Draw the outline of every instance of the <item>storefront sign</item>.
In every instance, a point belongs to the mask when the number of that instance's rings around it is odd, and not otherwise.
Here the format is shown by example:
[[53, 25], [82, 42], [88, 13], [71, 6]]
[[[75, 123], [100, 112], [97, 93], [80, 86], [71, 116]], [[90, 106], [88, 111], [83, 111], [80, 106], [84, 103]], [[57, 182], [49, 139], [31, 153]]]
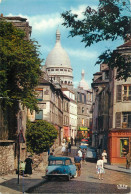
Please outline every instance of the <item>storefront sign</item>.
[[90, 130], [86, 127], [79, 127], [79, 131], [88, 131]]

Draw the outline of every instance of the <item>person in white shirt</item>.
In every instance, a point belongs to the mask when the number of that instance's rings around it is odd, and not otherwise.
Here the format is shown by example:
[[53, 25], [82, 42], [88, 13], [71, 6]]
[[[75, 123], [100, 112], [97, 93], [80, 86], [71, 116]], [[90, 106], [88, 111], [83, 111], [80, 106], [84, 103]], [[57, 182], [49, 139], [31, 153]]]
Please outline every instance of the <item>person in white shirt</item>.
[[105, 149], [102, 154], [104, 164], [107, 163], [107, 154]]
[[78, 154], [78, 155], [82, 160], [82, 153], [81, 149], [79, 149]]
[[104, 164], [102, 156], [101, 155], [97, 161], [96, 167], [98, 176], [100, 181], [101, 178], [103, 181], [103, 173], [106, 173], [104, 172], [104, 168], [103, 164]]
[[61, 144], [62, 146], [61, 153], [62, 151], [62, 156], [63, 156], [66, 150], [66, 144], [64, 139]]

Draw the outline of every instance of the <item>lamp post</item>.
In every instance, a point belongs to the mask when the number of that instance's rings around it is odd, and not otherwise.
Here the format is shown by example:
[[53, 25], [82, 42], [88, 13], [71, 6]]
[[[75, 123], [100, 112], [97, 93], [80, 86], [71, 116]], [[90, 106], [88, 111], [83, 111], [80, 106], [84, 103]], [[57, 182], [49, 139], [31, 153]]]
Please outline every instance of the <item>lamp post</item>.
[[[20, 145], [21, 141], [23, 144], [25, 141], [23, 137], [23, 135], [21, 131], [23, 130], [21, 130], [22, 126], [22, 122], [21, 124], [22, 121], [20, 119], [22, 118], [19, 116], [20, 112], [19, 111], [17, 117], [18, 121], [17, 124], [18, 122], [17, 126], [18, 134], [17, 139], [18, 153], [18, 180], [17, 181], [19, 185], [19, 177], [20, 163]], [[12, 99], [8, 97], [0, 97], [0, 99], [8, 99], [13, 101], [17, 101], [19, 103], [20, 100], [16, 99]]]

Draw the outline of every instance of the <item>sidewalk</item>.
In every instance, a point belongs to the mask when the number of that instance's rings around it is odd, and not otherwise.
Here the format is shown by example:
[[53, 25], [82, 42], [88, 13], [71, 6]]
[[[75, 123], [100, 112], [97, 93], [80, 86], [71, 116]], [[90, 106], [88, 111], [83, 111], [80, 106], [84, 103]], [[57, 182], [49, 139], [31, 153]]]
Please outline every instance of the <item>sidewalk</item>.
[[105, 167], [105, 169], [114, 170], [115, 171], [127, 173], [131, 174], [131, 167], [130, 169], [126, 169], [126, 167], [121, 165], [122, 164], [118, 165], [112, 165], [106, 164]]
[[25, 177], [19, 176], [19, 185], [18, 182], [18, 175], [16, 174], [10, 175], [0, 176], [0, 194], [2, 193], [2, 194], [6, 193], [7, 194], [17, 194], [26, 193], [26, 191], [41, 184], [47, 180], [43, 177], [43, 174], [45, 173], [40, 172], [36, 172], [36, 171], [29, 177]]

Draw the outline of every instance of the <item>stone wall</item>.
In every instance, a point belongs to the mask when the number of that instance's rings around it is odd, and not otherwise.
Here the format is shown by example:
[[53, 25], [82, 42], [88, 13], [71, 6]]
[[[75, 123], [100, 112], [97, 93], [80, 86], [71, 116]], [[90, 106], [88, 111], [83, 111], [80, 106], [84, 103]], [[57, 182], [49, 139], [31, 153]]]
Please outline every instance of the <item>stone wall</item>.
[[15, 160], [14, 155], [14, 149], [15, 143], [10, 141], [11, 142], [6, 142], [6, 141], [4, 142], [0, 141], [0, 176], [5, 174], [14, 173]]
[[33, 155], [32, 160], [33, 158], [33, 163], [32, 167], [33, 171], [39, 171], [37, 172], [42, 171], [43, 173], [43, 177], [45, 175], [45, 171], [47, 166], [48, 166], [48, 152], [44, 152], [41, 154], [37, 155]]

